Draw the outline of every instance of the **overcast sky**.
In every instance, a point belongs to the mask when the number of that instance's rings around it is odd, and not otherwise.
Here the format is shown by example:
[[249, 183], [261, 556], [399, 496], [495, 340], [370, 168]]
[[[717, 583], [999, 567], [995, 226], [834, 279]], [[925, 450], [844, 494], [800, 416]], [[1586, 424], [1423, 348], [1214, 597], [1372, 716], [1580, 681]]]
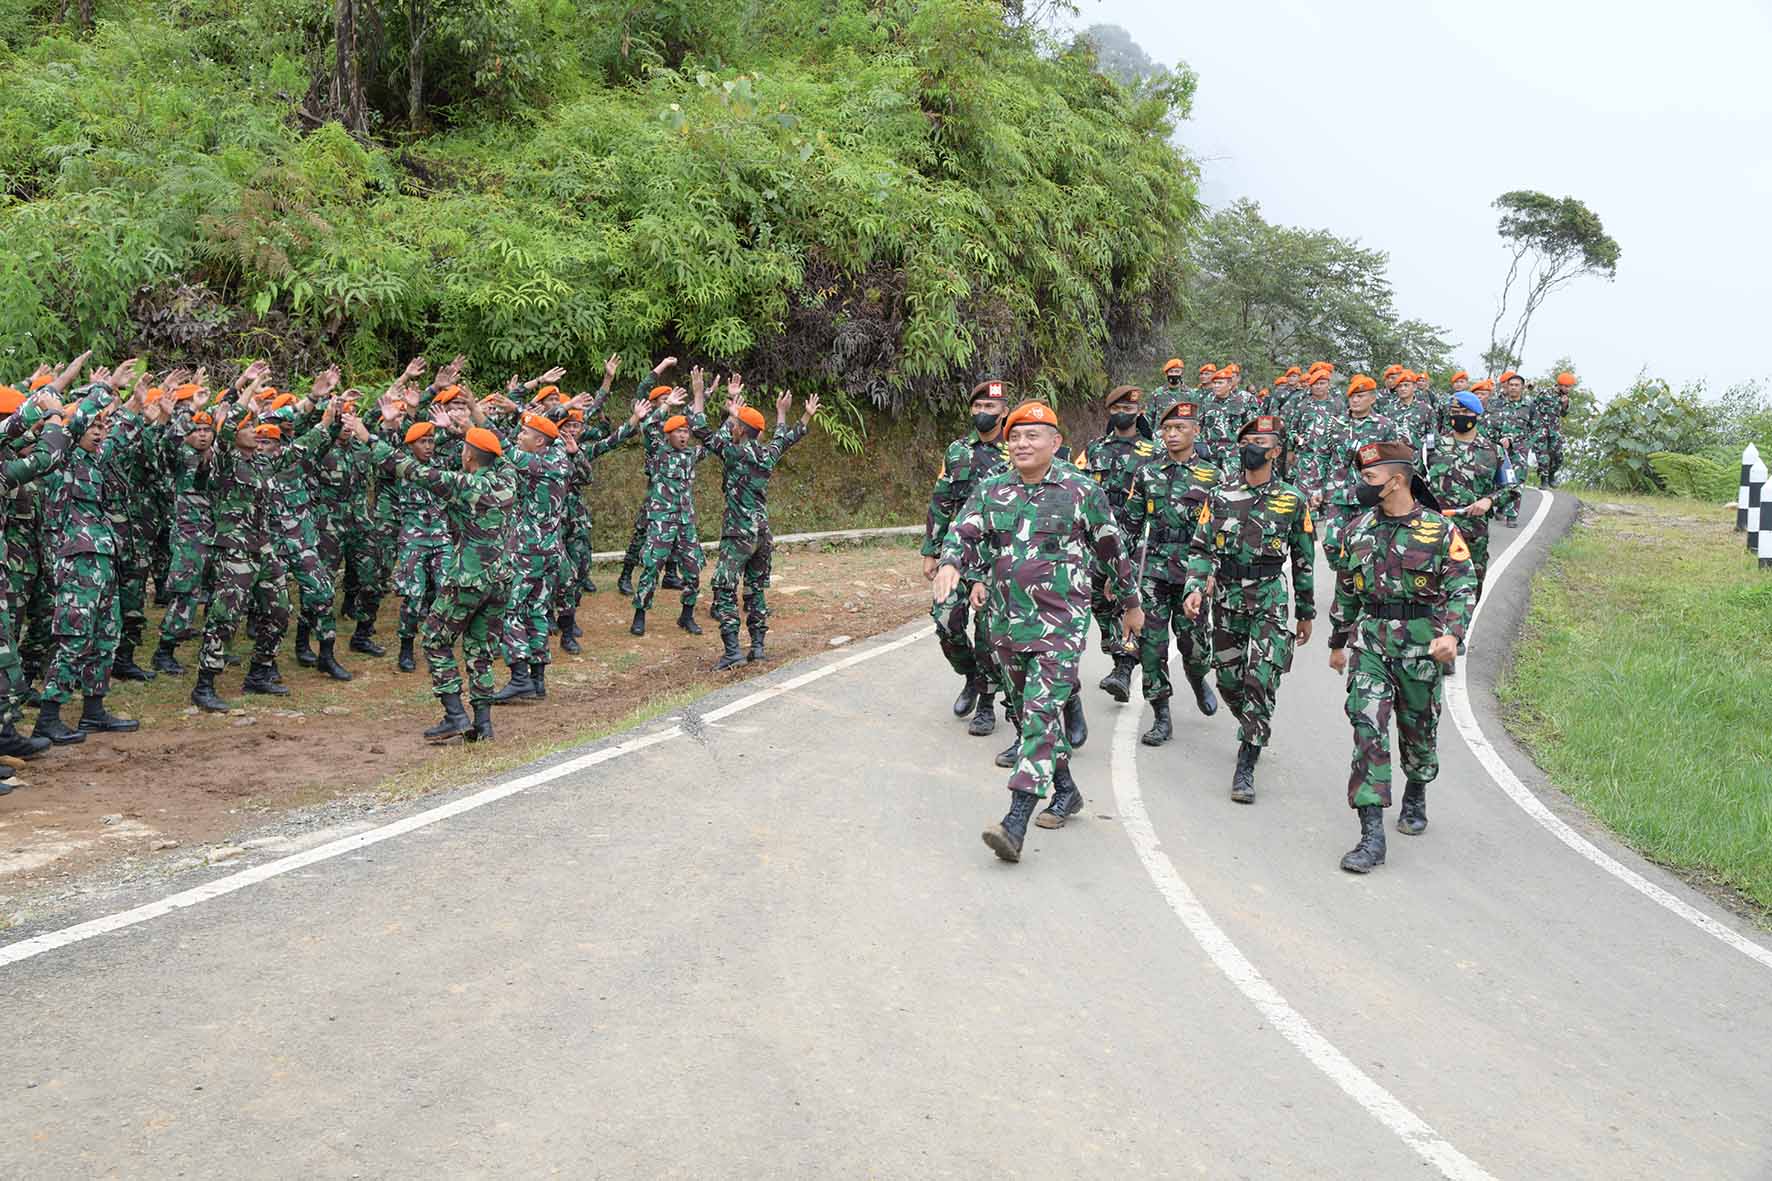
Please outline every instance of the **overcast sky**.
[[1616, 281], [1583, 279], [1552, 296], [1533, 320], [1525, 367], [1538, 371], [1566, 352], [1587, 384], [1605, 397], [1626, 386], [1642, 366], [1675, 385], [1705, 377], [1713, 390], [1765, 373], [1772, 290], [1772, 3], [1705, 0], [1649, 5], [1493, 0], [1481, 4], [1392, 0], [1339, 4], [1276, 0], [1205, 4], [1120, 0], [1081, 0], [1077, 25], [1120, 24], [1160, 63], [1186, 60], [1201, 76], [1195, 111], [1180, 137], [1202, 159], [1206, 202], [1217, 205], [1245, 195], [1258, 201], [1269, 221], [1330, 230], [1388, 252], [1400, 311], [1448, 328], [1459, 363], [1477, 371], [1506, 265], [1490, 202], [1502, 192], [1521, 188], [1583, 199], [1622, 247]]

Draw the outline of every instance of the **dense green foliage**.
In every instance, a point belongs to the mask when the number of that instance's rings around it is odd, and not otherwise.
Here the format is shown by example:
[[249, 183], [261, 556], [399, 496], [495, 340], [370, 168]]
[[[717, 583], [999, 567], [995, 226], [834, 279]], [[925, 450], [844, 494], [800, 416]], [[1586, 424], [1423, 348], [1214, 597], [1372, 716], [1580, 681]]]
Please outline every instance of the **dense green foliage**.
[[1573, 406], [1568, 422], [1573, 474], [1582, 483], [1608, 491], [1661, 492], [1712, 500], [1732, 498], [1738, 481], [1740, 457], [1747, 443], [1755, 442], [1765, 454], [1772, 454], [1772, 404], [1760, 382], [1736, 385], [1717, 398], [1709, 398], [1701, 382], [1675, 392], [1665, 382], [1640, 376], [1630, 389], [1600, 405]]

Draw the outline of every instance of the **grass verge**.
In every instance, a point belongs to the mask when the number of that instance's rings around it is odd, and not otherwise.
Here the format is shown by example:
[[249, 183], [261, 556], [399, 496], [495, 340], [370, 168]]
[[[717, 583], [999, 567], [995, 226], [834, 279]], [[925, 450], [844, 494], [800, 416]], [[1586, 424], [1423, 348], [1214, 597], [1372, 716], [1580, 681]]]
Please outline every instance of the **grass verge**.
[[1579, 522], [1535, 577], [1530, 611], [1512, 671], [1499, 690], [1507, 723], [1557, 785], [1644, 855], [1731, 899], [1762, 923], [1772, 918], [1772, 694], [1772, 571], [1762, 573], [1733, 529], [1733, 512], [1695, 501], [1585, 493]]

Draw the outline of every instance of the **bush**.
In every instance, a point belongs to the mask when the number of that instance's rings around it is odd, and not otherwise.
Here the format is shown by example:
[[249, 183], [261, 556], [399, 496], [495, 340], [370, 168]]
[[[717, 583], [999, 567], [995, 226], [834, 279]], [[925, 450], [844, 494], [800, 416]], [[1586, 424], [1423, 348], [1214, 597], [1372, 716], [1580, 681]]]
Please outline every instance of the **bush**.
[[1656, 452], [1649, 457], [1653, 477], [1662, 489], [1672, 494], [1715, 503], [1734, 498], [1738, 490], [1739, 465], [1721, 463], [1704, 455]]
[[1606, 490], [1652, 492], [1660, 488], [1650, 457], [1658, 452], [1693, 453], [1710, 441], [1704, 405], [1688, 393], [1675, 394], [1662, 382], [1641, 378], [1628, 393], [1613, 398], [1589, 420], [1587, 431], [1572, 447], [1573, 471], [1579, 481]]

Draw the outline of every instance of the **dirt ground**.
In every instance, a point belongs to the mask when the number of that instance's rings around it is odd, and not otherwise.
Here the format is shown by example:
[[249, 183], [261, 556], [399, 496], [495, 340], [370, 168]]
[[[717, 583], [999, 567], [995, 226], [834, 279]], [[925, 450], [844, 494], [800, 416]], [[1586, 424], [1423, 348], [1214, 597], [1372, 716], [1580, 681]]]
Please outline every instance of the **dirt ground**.
[[[707, 614], [711, 598], [706, 571], [696, 615], [706, 634], [694, 638], [675, 626], [679, 595], [661, 591], [644, 638], [630, 636], [631, 605], [614, 591], [617, 568], [597, 568], [598, 594], [587, 596], [579, 612], [581, 656], [554, 651], [545, 703], [497, 707], [493, 744], [431, 746], [419, 734], [440, 715], [421, 659], [411, 675], [395, 671], [395, 598], [385, 603], [376, 637], [389, 651], [382, 659], [346, 652], [342, 627], [338, 654], [355, 679], [341, 684], [296, 665], [287, 643], [279, 664], [291, 694], [277, 698], [240, 694], [241, 667], [218, 679], [218, 691], [239, 709], [232, 715], [202, 715], [187, 703], [194, 675], [116, 686], [106, 705], [143, 723], [136, 734], [91, 736], [79, 745], [51, 750], [18, 774], [28, 785], [0, 798], [0, 912], [23, 896], [54, 888], [93, 870], [182, 858], [207, 843], [209, 860], [218, 859], [214, 844], [288, 812], [367, 790], [394, 799], [457, 786], [669, 708], [700, 693], [830, 649], [839, 636], [855, 640], [896, 627], [927, 612], [927, 585], [910, 542], [778, 549], [773, 578], [767, 661], [716, 673], [719, 637]], [[189, 644], [178, 653], [188, 668], [195, 661]]]

